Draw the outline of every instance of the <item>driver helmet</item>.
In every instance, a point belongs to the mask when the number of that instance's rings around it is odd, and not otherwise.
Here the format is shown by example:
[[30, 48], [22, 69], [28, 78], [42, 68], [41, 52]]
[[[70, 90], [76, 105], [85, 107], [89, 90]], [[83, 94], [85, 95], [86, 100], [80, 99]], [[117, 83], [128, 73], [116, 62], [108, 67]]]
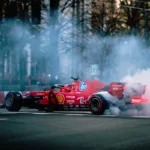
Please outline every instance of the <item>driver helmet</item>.
[[67, 84], [64, 86], [67, 91], [71, 91], [71, 85]]

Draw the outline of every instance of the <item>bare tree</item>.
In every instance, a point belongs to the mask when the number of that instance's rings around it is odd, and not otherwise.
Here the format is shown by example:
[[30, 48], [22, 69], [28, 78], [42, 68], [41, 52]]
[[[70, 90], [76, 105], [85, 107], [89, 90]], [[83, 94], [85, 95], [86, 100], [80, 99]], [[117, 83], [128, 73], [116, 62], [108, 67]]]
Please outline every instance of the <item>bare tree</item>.
[[41, 0], [31, 0], [31, 5], [32, 9], [31, 7], [32, 13], [32, 23], [35, 24], [40, 24], [41, 18]]
[[59, 26], [59, 6], [60, 0], [50, 0], [50, 25], [53, 30], [50, 34], [50, 44], [51, 42], [50, 47], [51, 45], [50, 50], [52, 53], [51, 52], [52, 57], [51, 55], [51, 60], [52, 66], [56, 66], [51, 68], [51, 72], [52, 76], [54, 76], [58, 74], [59, 74], [60, 66], [59, 68], [60, 63], [59, 58], [59, 53], [58, 49], [59, 41], [59, 34], [60, 30], [58, 26]]
[[[120, 3], [121, 8], [120, 10], [120, 14], [122, 17], [122, 30], [126, 32], [124, 33], [135, 35], [143, 36], [145, 34], [144, 30], [145, 32], [144, 28], [147, 28], [148, 30], [147, 24], [148, 18], [144, 18], [146, 17], [146, 13], [145, 9], [148, 9], [148, 5], [147, 1], [132, 1], [134, 0], [129, 1], [125, 0], [121, 0]], [[147, 15], [148, 17], [148, 14]]]
[[[7, 26], [4, 21], [5, 18], [5, 20], [12, 19], [13, 19], [17, 17], [17, 5], [16, 1], [10, 1], [10, 2], [7, 0], [6, 2], [5, 0], [2, 6], [3, 15], [2, 13], [2, 19], [4, 23], [2, 24], [1, 25], [1, 39], [2, 55], [2, 80], [4, 81], [5, 78], [8, 72], [9, 74], [11, 70], [9, 69], [10, 67], [10, 56], [9, 58], [11, 51], [11, 47], [12, 49], [14, 45], [13, 44], [13, 40], [12, 38], [8, 38], [8, 37], [11, 27], [8, 23]], [[10, 78], [9, 79], [10, 81]]]

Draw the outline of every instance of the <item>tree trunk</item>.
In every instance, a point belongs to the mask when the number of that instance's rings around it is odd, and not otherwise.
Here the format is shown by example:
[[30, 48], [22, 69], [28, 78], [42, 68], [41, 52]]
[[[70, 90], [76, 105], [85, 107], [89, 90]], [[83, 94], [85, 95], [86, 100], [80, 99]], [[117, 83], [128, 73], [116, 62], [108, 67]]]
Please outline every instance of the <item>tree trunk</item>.
[[[32, 16], [32, 23], [33, 25], [37, 25], [35, 29], [33, 26], [32, 31], [33, 36], [37, 37], [35, 38], [37, 39], [33, 39], [36, 41], [36, 45], [32, 40], [31, 47], [31, 60], [36, 63], [37, 63], [38, 60], [36, 59], [42, 59], [40, 58], [42, 57], [38, 58], [35, 56], [34, 58], [34, 54], [36, 53], [40, 54], [40, 42], [38, 37], [35, 36], [39, 34], [37, 28], [38, 26], [41, 22], [41, 8], [42, 10], [41, 4], [41, 0], [31, 0], [31, 5], [32, 13], [31, 18]], [[32, 51], [33, 50], [35, 51]]]
[[32, 23], [36, 25], [41, 23], [41, 0], [31, 0], [32, 14]]
[[17, 17], [17, 2], [15, 1], [9, 1], [11, 2], [7, 1], [8, 4], [6, 16], [8, 19], [12, 19], [16, 17]]
[[59, 32], [58, 21], [59, 13], [58, 15], [59, 4], [60, 0], [50, 0], [50, 19], [51, 17], [50, 23], [52, 27], [53, 30], [50, 36], [52, 37], [50, 37], [51, 43], [51, 47], [50, 47], [53, 52], [51, 57], [52, 61], [51, 60], [53, 68], [51, 68], [52, 70], [51, 69], [51, 74], [54, 76], [59, 74], [59, 53], [58, 48]]
[[3, 17], [3, 10], [4, 0], [0, 0], [0, 23], [2, 21]]

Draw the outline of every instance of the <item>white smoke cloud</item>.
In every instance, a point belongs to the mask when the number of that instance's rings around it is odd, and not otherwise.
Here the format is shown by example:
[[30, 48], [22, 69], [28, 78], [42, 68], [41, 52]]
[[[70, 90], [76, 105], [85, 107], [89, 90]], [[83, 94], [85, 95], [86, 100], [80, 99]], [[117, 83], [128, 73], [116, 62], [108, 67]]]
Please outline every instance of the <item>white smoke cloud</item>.
[[[122, 81], [125, 82], [132, 84], [133, 83], [141, 83], [142, 85], [146, 85], [146, 90], [142, 97], [148, 98], [148, 104], [144, 105], [143, 104], [143, 109], [141, 111], [135, 110], [134, 111], [134, 115], [136, 112], [136, 115], [150, 115], [150, 77], [149, 79], [150, 73], [150, 68], [146, 68], [148, 69], [142, 70], [137, 71], [134, 75], [128, 75], [123, 78]], [[132, 114], [132, 110], [130, 110], [131, 115]]]
[[146, 85], [146, 90], [144, 95], [143, 96], [147, 97], [150, 101], [150, 77], [149, 79], [150, 75], [150, 69], [146, 69], [146, 70], [137, 71], [134, 75], [130, 76], [132, 75], [128, 75], [124, 77], [121, 81], [124, 82], [131, 83], [129, 84], [136, 83], [140, 83], [144, 85]]
[[[142, 97], [146, 97], [150, 102], [150, 63], [149, 65], [150, 52], [141, 38], [133, 37], [134, 36], [129, 36], [127, 37], [121, 37], [123, 38], [117, 40], [117, 38], [110, 38], [113, 44], [112, 51], [108, 58], [109, 62], [104, 71], [105, 72], [109, 71], [110, 76], [105, 79], [105, 80], [109, 80], [109, 82], [115, 81], [126, 82], [127, 87], [128, 87], [124, 92], [124, 93], [126, 97], [130, 96], [131, 97], [138, 93], [139, 94], [143, 92], [143, 89], [139, 88], [138, 84], [134, 83], [139, 83], [143, 85], [146, 85], [146, 90]], [[123, 111], [119, 111], [117, 107], [112, 107], [109, 109], [109, 113], [113, 115], [122, 115], [133, 116], [138, 115], [136, 116], [143, 115], [150, 115], [150, 105], [148, 104], [144, 104], [141, 109], [141, 106], [129, 105], [128, 108]], [[121, 105], [125, 108], [125, 106], [123, 102]], [[107, 40], [109, 44], [110, 40]], [[135, 92], [137, 93], [133, 92], [133, 88]]]

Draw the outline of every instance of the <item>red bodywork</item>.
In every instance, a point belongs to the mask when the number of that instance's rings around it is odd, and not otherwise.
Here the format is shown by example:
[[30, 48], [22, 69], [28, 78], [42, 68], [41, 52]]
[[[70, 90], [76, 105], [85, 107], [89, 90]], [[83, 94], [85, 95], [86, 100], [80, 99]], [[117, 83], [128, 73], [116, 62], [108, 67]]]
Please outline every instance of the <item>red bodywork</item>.
[[[88, 80], [83, 82], [79, 81], [73, 81], [71, 85], [69, 85], [67, 84], [62, 87], [61, 87], [58, 89], [51, 89], [47, 91], [44, 92], [44, 98], [40, 100], [39, 104], [42, 105], [48, 105], [49, 103], [49, 99], [51, 99], [51, 101], [53, 104], [67, 106], [88, 106], [89, 104], [88, 98], [93, 94], [99, 91], [99, 89], [104, 88], [106, 85], [98, 80]], [[54, 95], [51, 98], [50, 93]]]
[[144, 104], [148, 103], [148, 98], [142, 97], [134, 97], [131, 99], [131, 103], [134, 104], [143, 104], [146, 103]]
[[[76, 79], [73, 80], [72, 84], [59, 85], [55, 85], [51, 88], [49, 90], [39, 91], [33, 91], [22, 93], [23, 99], [23, 106], [38, 108], [44, 108], [51, 105], [51, 106], [55, 105], [56, 107], [54, 108], [60, 108], [56, 106], [61, 106], [69, 108], [76, 107], [76, 108], [81, 107], [88, 107], [89, 109], [89, 97], [93, 96], [94, 94], [98, 95], [100, 94], [101, 96], [103, 90], [107, 92], [118, 99], [118, 100], [122, 100], [125, 99], [125, 95], [128, 96], [129, 102], [130, 103], [135, 104], [139, 104], [148, 103], [148, 99], [143, 97], [144, 92], [145, 94], [146, 87], [145, 85], [137, 84], [138, 83], [134, 84], [137, 85], [136, 88], [132, 88], [127, 85], [128, 84], [117, 82], [111, 82], [108, 86], [106, 85], [102, 82], [98, 80], [87, 80], [83, 82]], [[128, 91], [130, 91], [131, 95], [127, 95], [124, 93]], [[106, 99], [108, 98], [107, 96], [105, 100], [110, 102], [111, 100], [111, 96], [110, 99]], [[137, 91], [135, 90], [138, 89]]]
[[124, 93], [125, 90], [127, 94], [128, 91], [128, 93], [132, 93], [132, 95], [133, 96], [129, 95], [130, 99], [130, 103], [135, 104], [149, 103], [148, 102], [148, 98], [143, 97], [144, 94], [146, 90], [146, 85], [143, 85], [139, 83], [134, 83], [129, 85], [125, 83], [115, 82], [111, 82], [107, 89], [110, 94], [118, 98], [119, 99], [125, 98], [123, 97], [125, 96]]
[[[34, 91], [28, 92], [23, 94], [24, 100], [26, 96], [26, 98], [29, 99], [28, 102], [32, 102], [31, 101], [30, 95], [32, 96], [32, 100], [34, 97], [34, 102], [39, 104], [41, 106], [45, 106], [49, 105], [50, 100], [54, 105], [74, 107], [74, 106], [79, 107], [84, 107], [89, 106], [89, 97], [98, 92], [104, 89], [113, 96], [114, 96], [121, 100], [122, 99], [124, 99], [124, 91], [127, 90], [131, 90], [125, 83], [115, 82], [111, 82], [108, 86], [98, 80], [87, 80], [83, 82], [81, 81], [75, 80], [77, 81], [73, 81], [71, 85], [67, 84], [66, 84], [62, 86], [56, 87], [46, 91]], [[131, 91], [135, 93], [135, 95], [131, 96], [130, 97], [130, 103], [134, 104], [138, 104], [147, 103], [148, 101], [148, 99], [143, 97], [144, 92], [145, 94], [146, 86], [144, 85], [140, 85], [140, 93], [136, 93], [136, 91]], [[81, 88], [81, 85], [85, 85], [83, 86]], [[27, 102], [27, 100], [24, 101]], [[28, 103], [26, 104], [29, 105]], [[52, 93], [52, 97], [51, 95]]]

